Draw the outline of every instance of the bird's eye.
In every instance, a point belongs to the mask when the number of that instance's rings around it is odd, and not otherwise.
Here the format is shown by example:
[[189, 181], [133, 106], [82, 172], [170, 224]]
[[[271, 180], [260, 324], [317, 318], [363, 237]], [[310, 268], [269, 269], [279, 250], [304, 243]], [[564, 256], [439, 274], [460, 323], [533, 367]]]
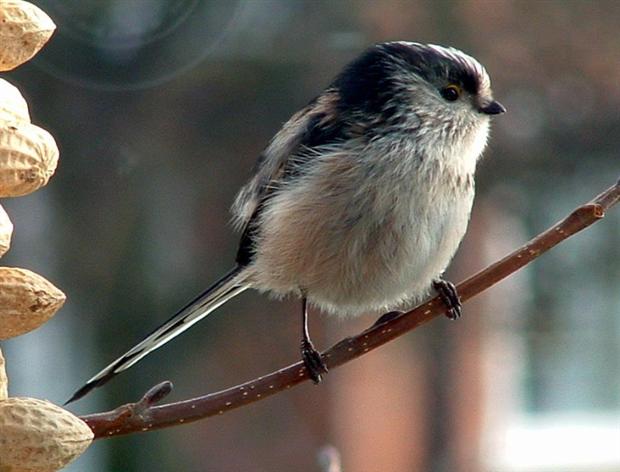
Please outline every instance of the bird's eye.
[[454, 84], [450, 84], [441, 90], [441, 94], [443, 98], [449, 101], [455, 101], [460, 97], [461, 93], [461, 89], [458, 85]]

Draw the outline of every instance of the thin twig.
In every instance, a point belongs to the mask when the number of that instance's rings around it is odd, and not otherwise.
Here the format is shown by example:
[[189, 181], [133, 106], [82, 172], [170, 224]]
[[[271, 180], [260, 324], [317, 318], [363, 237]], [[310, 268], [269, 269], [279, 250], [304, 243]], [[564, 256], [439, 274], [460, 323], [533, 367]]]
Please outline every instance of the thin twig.
[[[280, 370], [228, 389], [188, 400], [157, 406], [151, 405], [171, 389], [171, 384], [164, 383], [150, 390], [140, 402], [121, 406], [112, 411], [88, 415], [80, 417], [92, 428], [96, 438], [100, 438], [164, 428], [224, 413], [230, 410], [258, 401], [299, 384], [309, 378], [301, 361]], [[564, 219], [507, 256], [459, 284], [457, 288], [463, 302], [470, 299], [524, 266], [557, 244], [603, 218], [606, 211], [620, 201], [620, 180], [591, 201], [577, 208]], [[322, 355], [329, 368], [333, 369], [362, 355], [414, 329], [447, 311], [447, 307], [436, 297], [412, 310], [385, 322], [374, 325], [358, 335], [344, 339], [326, 351]]]

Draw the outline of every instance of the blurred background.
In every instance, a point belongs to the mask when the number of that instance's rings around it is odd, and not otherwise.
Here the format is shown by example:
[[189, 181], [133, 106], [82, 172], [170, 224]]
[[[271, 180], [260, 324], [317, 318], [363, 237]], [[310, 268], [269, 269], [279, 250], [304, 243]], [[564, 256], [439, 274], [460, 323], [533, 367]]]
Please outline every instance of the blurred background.
[[[77, 387], [139, 340], [231, 266], [239, 239], [230, 226], [228, 209], [263, 147], [289, 116], [316, 95], [346, 63], [374, 41], [411, 40], [457, 46], [479, 59], [491, 73], [496, 96], [510, 111], [494, 121], [491, 142], [479, 166], [477, 198], [468, 235], [450, 269], [449, 278], [459, 280], [499, 258], [615, 182], [620, 169], [620, 1], [510, 1], [114, 0], [35, 0], [58, 24], [58, 31], [36, 59], [3, 77], [19, 87], [29, 102], [34, 123], [51, 131], [62, 150], [59, 167], [49, 186], [29, 196], [3, 202], [16, 227], [12, 247], [2, 264], [26, 267], [47, 277], [68, 294], [68, 302], [57, 316], [37, 331], [3, 343], [13, 395], [29, 395], [62, 404]], [[321, 386], [305, 384], [257, 404], [190, 425], [96, 442], [68, 471], [298, 471], [319, 472], [318, 453], [328, 444], [339, 450], [345, 472], [460, 471], [620, 471], [620, 209], [616, 208], [599, 224], [559, 246], [521, 272], [466, 304], [464, 318], [453, 324], [441, 318], [329, 374]], [[170, 401], [224, 389], [298, 360], [299, 302], [277, 302], [248, 291], [185, 334], [70, 409], [79, 414], [108, 410], [139, 398], [148, 387], [168, 378], [176, 385]], [[314, 340], [321, 349], [370, 325], [375, 319], [337, 320], [314, 312], [311, 321]]]

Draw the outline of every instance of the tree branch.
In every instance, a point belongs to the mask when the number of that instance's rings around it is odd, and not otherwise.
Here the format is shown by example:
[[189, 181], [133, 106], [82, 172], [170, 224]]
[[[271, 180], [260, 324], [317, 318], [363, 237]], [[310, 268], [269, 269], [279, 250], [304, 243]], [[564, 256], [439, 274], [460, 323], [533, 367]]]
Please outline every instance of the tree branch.
[[[80, 417], [92, 428], [96, 439], [137, 432], [144, 432], [190, 422], [216, 415], [263, 399], [301, 383], [309, 378], [301, 361], [277, 371], [231, 388], [188, 400], [157, 406], [153, 405], [163, 399], [172, 389], [171, 382], [164, 382], [154, 387], [138, 402], [121, 406], [112, 411], [88, 415]], [[591, 201], [577, 208], [564, 219], [507, 256], [459, 284], [457, 288], [463, 302], [470, 299], [521, 268], [564, 240], [603, 218], [606, 211], [620, 201], [620, 181], [605, 191]], [[321, 355], [330, 369], [340, 366], [414, 329], [447, 311], [447, 307], [436, 297], [412, 310], [387, 321], [378, 323], [359, 334], [342, 340]]]

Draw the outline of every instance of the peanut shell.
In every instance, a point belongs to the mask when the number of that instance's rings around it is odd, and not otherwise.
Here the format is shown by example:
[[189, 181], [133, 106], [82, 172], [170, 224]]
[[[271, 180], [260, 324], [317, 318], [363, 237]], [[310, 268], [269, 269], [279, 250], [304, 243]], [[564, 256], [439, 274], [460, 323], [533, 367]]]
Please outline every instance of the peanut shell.
[[8, 467], [10, 466], [4, 467], [0, 466], [0, 472], [57, 472], [57, 469], [27, 469], [19, 467]]
[[93, 440], [93, 433], [86, 423], [71, 413], [47, 401], [30, 398], [12, 397], [0, 402], [0, 470], [43, 472], [59, 470], [83, 453]]
[[0, 466], [0, 472], [56, 472], [56, 470], [48, 469], [47, 470], [43, 469], [27, 469], [19, 467], [10, 467], [8, 466], [4, 467]]
[[20, 123], [0, 122], [0, 197], [17, 196], [25, 195], [32, 192], [45, 185], [56, 169], [59, 153], [55, 140], [47, 131], [29, 123]]
[[8, 379], [6, 373], [5, 360], [3, 356], [1, 349], [0, 352], [0, 401], [5, 400], [8, 396]]
[[50, 319], [64, 303], [66, 299], [65, 294], [44, 278], [26, 269], [7, 267], [0, 267], [0, 340], [11, 338], [28, 332], [38, 327]]
[[57, 470], [49, 469], [26, 469], [19, 467], [1, 467], [0, 465], [0, 472], [57, 472]]
[[0, 120], [12, 122], [30, 122], [30, 117], [27, 103], [18, 88], [13, 85], [9, 82], [3, 79], [0, 79]]
[[56, 470], [52, 469], [27, 469], [19, 467], [8, 467], [10, 466], [4, 467], [0, 466], [0, 472], [57, 472]]
[[10, 246], [13, 229], [13, 225], [8, 215], [2, 206], [0, 204], [0, 257], [7, 252]]
[[49, 39], [55, 30], [56, 26], [49, 16], [38, 7], [28, 2], [19, 0], [1, 0], [0, 5], [0, 71], [11, 70], [32, 58], [43, 46]]

